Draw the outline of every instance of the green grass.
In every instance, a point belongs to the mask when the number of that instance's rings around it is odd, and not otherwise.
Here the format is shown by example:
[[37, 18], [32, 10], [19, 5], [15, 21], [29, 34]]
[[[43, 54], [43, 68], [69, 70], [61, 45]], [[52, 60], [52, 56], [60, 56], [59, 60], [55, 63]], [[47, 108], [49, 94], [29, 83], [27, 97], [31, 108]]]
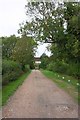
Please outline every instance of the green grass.
[[[57, 85], [58, 86], [66, 91], [73, 97], [75, 101], [78, 101], [79, 98], [79, 104], [80, 102], [80, 97], [78, 93], [78, 87], [80, 91], [80, 86], [77, 86], [78, 80], [70, 76], [66, 75], [64, 75], [50, 71], [46, 70], [41, 70], [42, 73], [47, 77], [54, 81]], [[62, 78], [63, 76], [64, 78], [65, 79]], [[70, 80], [70, 82], [67, 81]], [[78, 94], [78, 95], [77, 96], [77, 94]]]
[[5, 105], [10, 96], [13, 95], [13, 94], [16, 90], [23, 82], [30, 73], [32, 71], [29, 72], [24, 74], [20, 77], [18, 77], [20, 78], [16, 80], [12, 82], [11, 82], [7, 85], [2, 88], [2, 105]]
[[0, 109], [2, 105], [2, 90], [0, 88]]

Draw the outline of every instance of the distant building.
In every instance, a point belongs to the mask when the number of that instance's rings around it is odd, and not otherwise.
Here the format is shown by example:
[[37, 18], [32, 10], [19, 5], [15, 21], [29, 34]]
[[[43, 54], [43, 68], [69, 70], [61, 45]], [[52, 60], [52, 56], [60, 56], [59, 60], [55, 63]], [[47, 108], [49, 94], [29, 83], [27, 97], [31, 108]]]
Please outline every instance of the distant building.
[[41, 62], [40, 57], [35, 57], [35, 69], [39, 69], [39, 66]]

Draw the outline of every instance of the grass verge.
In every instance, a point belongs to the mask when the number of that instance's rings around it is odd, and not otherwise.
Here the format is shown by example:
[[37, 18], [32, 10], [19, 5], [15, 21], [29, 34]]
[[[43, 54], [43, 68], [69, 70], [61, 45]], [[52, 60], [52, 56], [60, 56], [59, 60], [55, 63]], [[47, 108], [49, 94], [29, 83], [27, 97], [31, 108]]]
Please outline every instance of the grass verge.
[[2, 105], [2, 89], [0, 89], [0, 109]]
[[30, 73], [32, 71], [29, 72], [24, 74], [20, 77], [18, 77], [20, 78], [16, 80], [9, 83], [8, 85], [4, 86], [3, 85], [2, 92], [2, 106], [5, 105], [10, 96], [13, 95], [13, 94], [16, 90], [23, 82]]
[[80, 86], [76, 84], [79, 83], [77, 82], [79, 81], [74, 78], [70, 76], [66, 75], [64, 75], [50, 71], [46, 70], [41, 70], [42, 73], [47, 77], [54, 81], [57, 85], [58, 86], [66, 91], [73, 97], [76, 102], [78, 102], [78, 100], [80, 105], [80, 96], [78, 93], [79, 91], [77, 90], [80, 90]]

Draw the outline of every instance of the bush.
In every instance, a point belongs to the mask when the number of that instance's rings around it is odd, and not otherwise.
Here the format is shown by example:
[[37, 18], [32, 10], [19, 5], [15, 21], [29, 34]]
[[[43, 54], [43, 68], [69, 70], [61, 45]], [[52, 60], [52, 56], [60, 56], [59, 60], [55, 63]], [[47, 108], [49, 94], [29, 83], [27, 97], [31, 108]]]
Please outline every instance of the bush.
[[47, 65], [47, 70], [54, 71], [53, 69], [54, 67], [54, 63], [52, 61], [51, 63]]
[[66, 63], [59, 61], [57, 62], [53, 62], [51, 63], [47, 66], [48, 70], [49, 70], [61, 73], [66, 73], [68, 68], [68, 65]]
[[8, 82], [15, 80], [20, 76], [22, 72], [21, 67], [19, 64], [13, 61], [9, 60], [3, 60], [2, 63], [2, 83], [3, 85], [8, 84]]
[[80, 64], [80, 63], [68, 63], [68, 64], [61, 61], [56, 61], [58, 62], [51, 62], [47, 67], [48, 70], [60, 73], [66, 74], [74, 77], [79, 79], [80, 77], [80, 66], [79, 68]]
[[25, 65], [25, 72], [31, 71], [30, 70], [30, 66], [29, 65]]
[[55, 71], [58, 72], [63, 73], [67, 73], [68, 66], [69, 65], [63, 62], [58, 62], [56, 63], [56, 67]]
[[67, 74], [75, 77], [79, 79], [80, 79], [80, 66], [79, 68], [80, 64], [80, 63], [70, 63], [67, 71]]

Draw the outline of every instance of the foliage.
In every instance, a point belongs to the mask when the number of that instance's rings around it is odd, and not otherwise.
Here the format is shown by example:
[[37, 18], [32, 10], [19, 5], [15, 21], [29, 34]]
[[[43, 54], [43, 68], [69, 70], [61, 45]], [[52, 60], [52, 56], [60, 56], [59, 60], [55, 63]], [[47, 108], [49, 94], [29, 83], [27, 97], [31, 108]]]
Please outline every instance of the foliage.
[[[79, 4], [76, 2], [72, 2], [70, 3], [66, 2], [59, 3], [58, 1], [57, 6], [56, 6], [55, 2], [51, 1], [53, 2], [28, 2], [26, 6], [25, 5], [26, 10], [26, 14], [30, 19], [30, 21], [26, 21], [26, 23], [24, 23], [20, 24], [20, 29], [17, 31], [21, 34], [21, 38], [17, 38], [14, 36], [8, 37], [4, 39], [3, 37], [3, 48], [2, 50], [3, 54], [3, 58], [10, 59], [11, 59], [18, 62], [22, 66], [22, 70], [25, 70], [25, 65], [27, 64], [31, 67], [29, 68], [34, 68], [34, 53], [35, 49], [34, 49], [37, 45], [35, 41], [39, 41], [49, 43], [50, 41], [51, 45], [50, 50], [52, 54], [52, 55], [49, 59], [47, 56], [43, 56], [41, 59], [41, 63], [40, 67], [45, 69], [47, 68], [50, 70], [60, 72], [74, 76], [78, 78], [80, 78], [78, 66], [79, 66], [80, 57], [79, 52], [80, 54], [80, 46], [79, 48], [80, 40], [80, 16], [80, 4]], [[27, 37], [27, 36], [31, 36], [32, 37]]]
[[30, 70], [30, 66], [29, 65], [25, 65], [25, 72], [29, 72]]
[[67, 73], [66, 74], [73, 76], [78, 79], [80, 79], [80, 69], [79, 65], [80, 67], [80, 63], [70, 63], [68, 66]]
[[[2, 59], [3, 63], [2, 61], [2, 84], [5, 85], [12, 81], [16, 80], [16, 79], [24, 72], [22, 71], [27, 72], [31, 69], [29, 68], [33, 68], [34, 66], [34, 56], [35, 52], [34, 48], [35, 48], [37, 44], [36, 43], [31, 37], [21, 36], [23, 37], [17, 37], [14, 35], [13, 35], [9, 37], [2, 37], [0, 41], [2, 40], [2, 55], [3, 53]], [[27, 63], [27, 67], [26, 65]]]
[[[69, 65], [65, 63], [60, 61], [55, 61], [57, 62], [53, 62], [49, 67], [53, 68], [52, 70], [56, 72], [65, 73], [67, 73], [67, 70], [69, 66], [67, 66]], [[49, 69], [50, 69], [51, 68], [49, 68]]]
[[64, 9], [64, 19], [66, 20], [67, 24], [67, 28], [66, 32], [67, 34], [67, 38], [66, 36], [67, 40], [66, 47], [68, 60], [71, 61], [72, 60], [74, 62], [79, 62], [80, 57], [79, 54], [80, 50], [79, 46], [80, 42], [79, 43], [80, 39], [79, 41], [80, 28], [79, 23], [80, 25], [79, 21], [80, 23], [79, 17], [80, 19], [80, 13], [79, 15], [80, 9], [80, 4], [76, 3], [66, 3], [65, 5], [66, 9]]
[[[24, 31], [23, 32], [23, 34], [26, 30], [26, 34], [30, 34], [34, 35], [35, 39], [39, 41], [51, 43], [51, 47], [50, 49], [54, 60], [50, 61], [52, 65], [48, 66], [50, 67], [52, 66], [51, 70], [52, 69], [55, 68], [55, 71], [61, 72], [69, 73], [69, 74], [77, 77], [78, 78], [79, 78], [78, 65], [79, 65], [80, 57], [79, 52], [80, 54], [80, 46], [79, 48], [80, 40], [80, 36], [79, 38], [80, 32], [80, 23], [79, 25], [80, 19], [80, 5], [78, 2], [64, 3], [56, 3], [59, 5], [55, 6], [57, 5], [53, 2], [47, 3], [49, 2], [31, 2], [26, 5], [26, 14], [28, 14], [31, 16], [31, 20], [30, 22], [26, 22], [23, 26], [22, 25], [20, 30]], [[43, 60], [43, 66], [45, 66], [45, 65], [46, 60]], [[28, 28], [25, 26], [29, 26]], [[54, 61], [58, 61], [59, 62], [57, 62]], [[64, 60], [64, 64], [63, 62]], [[47, 67], [43, 67], [45, 68]], [[69, 71], [70, 70], [72, 71]]]
[[31, 22], [26, 22], [24, 25], [23, 22], [21, 26], [20, 24], [20, 30], [18, 30], [22, 33], [23, 32], [25, 34], [29, 34], [33, 36], [34, 34], [35, 39], [39, 41], [43, 41], [46, 42], [50, 41], [54, 42], [59, 39], [59, 36], [57, 36], [61, 34], [62, 35], [61, 38], [63, 35], [63, 29], [61, 25], [62, 25], [63, 21], [64, 20], [60, 19], [64, 17], [61, 15], [63, 11], [61, 8], [62, 8], [60, 4], [59, 5], [58, 9], [56, 11], [55, 7], [56, 7], [54, 3], [54, 2], [30, 2], [25, 6], [26, 8], [26, 14], [29, 15], [30, 19], [31, 17]]
[[53, 71], [54, 72], [63, 73], [68, 75], [73, 76], [78, 79], [80, 78], [80, 67], [79, 69], [80, 63], [66, 63], [62, 61], [54, 61], [50, 63], [47, 65], [47, 70]]
[[2, 58], [5, 59], [11, 59], [12, 53], [16, 43], [19, 39], [19, 38], [14, 35], [13, 35], [9, 37], [2, 37]]
[[5, 58], [2, 62], [2, 84], [5, 85], [9, 83], [10, 81], [14, 81], [15, 80], [23, 73], [21, 69], [21, 66], [17, 63], [13, 61], [9, 60], [5, 60]]
[[36, 44], [34, 40], [32, 38], [24, 36], [25, 37], [23, 37], [18, 41], [17, 42], [13, 50], [12, 57], [13, 60], [19, 62], [22, 66], [22, 70], [26, 69], [25, 68], [26, 63], [27, 64], [31, 65], [34, 64], [34, 53], [35, 55], [34, 47]]
[[49, 58], [44, 52], [41, 57], [40, 56], [41, 60], [40, 68], [46, 69], [49, 62]]

